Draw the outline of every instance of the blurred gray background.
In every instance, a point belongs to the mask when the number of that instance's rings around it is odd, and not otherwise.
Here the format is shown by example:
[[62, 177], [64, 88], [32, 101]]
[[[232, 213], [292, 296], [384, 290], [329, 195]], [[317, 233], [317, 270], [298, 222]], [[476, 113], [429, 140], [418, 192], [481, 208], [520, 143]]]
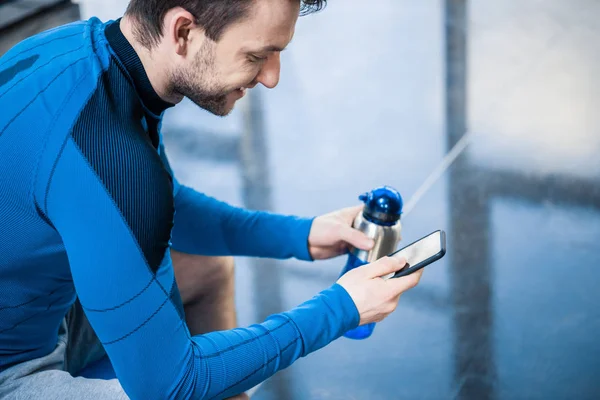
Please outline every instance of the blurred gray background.
[[[214, 117], [186, 101], [166, 113], [163, 129], [168, 153], [179, 180], [203, 192], [238, 206], [306, 216], [320, 215], [358, 202], [358, 194], [386, 184], [400, 190], [408, 207], [403, 218], [403, 245], [441, 228], [448, 233], [448, 255], [427, 268], [419, 286], [402, 296], [397, 311], [378, 325], [372, 337], [361, 342], [342, 338], [270, 378], [257, 391], [253, 399], [600, 399], [600, 293], [600, 205], [600, 99], [600, 2], [596, 0], [372, 0], [330, 0], [324, 12], [300, 18], [293, 42], [282, 56], [281, 83], [273, 90], [255, 87], [229, 118]], [[241, 326], [260, 321], [268, 315], [294, 307], [335, 282], [346, 258], [315, 262], [258, 260], [237, 258], [237, 301]], [[95, 15], [103, 20], [119, 18], [126, 6], [126, 0], [81, 0], [75, 3], [49, 0], [0, 1], [0, 56], [21, 39], [51, 27]]]

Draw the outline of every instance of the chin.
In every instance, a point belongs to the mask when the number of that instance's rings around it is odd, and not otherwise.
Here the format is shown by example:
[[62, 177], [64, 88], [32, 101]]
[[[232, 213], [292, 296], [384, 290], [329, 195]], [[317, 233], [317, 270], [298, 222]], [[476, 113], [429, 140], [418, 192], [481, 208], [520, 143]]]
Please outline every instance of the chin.
[[227, 104], [222, 107], [220, 107], [218, 108], [220, 109], [211, 111], [215, 115], [224, 117], [229, 115], [233, 110], [235, 105], [235, 101], [233, 104]]
[[233, 110], [233, 107], [225, 110], [220, 110], [220, 112], [218, 113], [212, 113], [214, 114], [221, 117], [225, 117], [229, 115]]
[[229, 115], [233, 109], [235, 102], [231, 103], [227, 102], [223, 103], [218, 103], [210, 102], [198, 101], [194, 99], [189, 99], [193, 102], [199, 107], [217, 116], [221, 116], [223, 117]]
[[231, 102], [228, 101], [219, 111], [222, 111], [217, 115], [225, 116], [229, 115], [233, 110], [235, 107], [236, 102], [235, 100]]

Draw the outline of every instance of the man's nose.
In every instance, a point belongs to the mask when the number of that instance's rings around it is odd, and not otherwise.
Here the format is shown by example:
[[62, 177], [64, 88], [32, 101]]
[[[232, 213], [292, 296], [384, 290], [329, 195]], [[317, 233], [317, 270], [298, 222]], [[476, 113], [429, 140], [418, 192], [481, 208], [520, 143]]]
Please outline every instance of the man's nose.
[[280, 75], [280, 53], [273, 53], [267, 60], [263, 66], [256, 80], [261, 83], [266, 87], [270, 89], [274, 88], [278, 84]]

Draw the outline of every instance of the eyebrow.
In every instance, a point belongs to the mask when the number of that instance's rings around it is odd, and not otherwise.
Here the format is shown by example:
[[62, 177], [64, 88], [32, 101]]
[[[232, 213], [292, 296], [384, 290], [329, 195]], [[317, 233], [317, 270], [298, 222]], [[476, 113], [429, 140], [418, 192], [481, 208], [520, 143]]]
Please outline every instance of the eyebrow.
[[256, 50], [250, 52], [254, 52], [259, 53], [266, 52], [281, 52], [285, 50], [286, 49], [275, 45], [269, 45]]

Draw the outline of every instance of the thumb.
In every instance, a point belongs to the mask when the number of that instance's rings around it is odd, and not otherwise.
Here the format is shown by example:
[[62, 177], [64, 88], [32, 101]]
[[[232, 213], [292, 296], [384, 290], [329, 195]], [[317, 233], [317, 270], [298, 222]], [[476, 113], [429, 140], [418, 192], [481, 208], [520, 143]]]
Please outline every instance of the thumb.
[[400, 258], [385, 256], [370, 264], [363, 267], [370, 277], [382, 277], [388, 274], [398, 271], [403, 268], [406, 263], [406, 259]]
[[394, 291], [399, 294], [400, 294], [410, 289], [415, 287], [419, 282], [421, 277], [424, 270], [421, 269], [409, 275], [393, 279], [386, 280], [388, 284], [389, 283]]
[[359, 249], [364, 250], [370, 250], [374, 245], [374, 241], [362, 232], [350, 226], [344, 225], [341, 232], [341, 239], [353, 246]]

